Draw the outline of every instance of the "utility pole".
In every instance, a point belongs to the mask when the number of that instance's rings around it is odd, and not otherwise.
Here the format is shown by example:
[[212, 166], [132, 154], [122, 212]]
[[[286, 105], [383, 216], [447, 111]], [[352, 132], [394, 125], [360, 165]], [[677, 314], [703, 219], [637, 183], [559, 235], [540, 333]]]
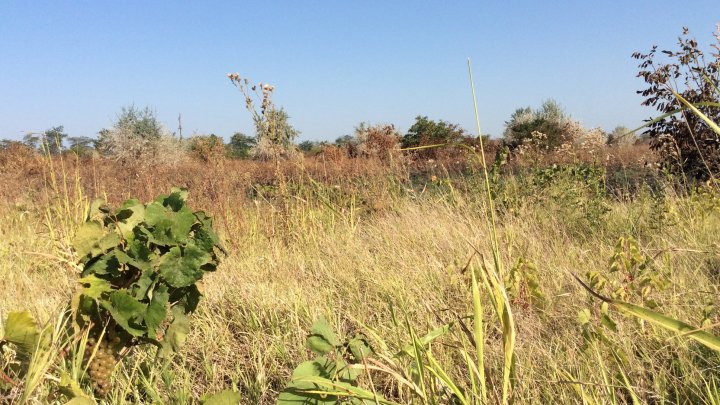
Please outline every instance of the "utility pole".
[[179, 137], [182, 141], [183, 138], [182, 131], [182, 118], [181, 113], [179, 113], [178, 118], [178, 127]]

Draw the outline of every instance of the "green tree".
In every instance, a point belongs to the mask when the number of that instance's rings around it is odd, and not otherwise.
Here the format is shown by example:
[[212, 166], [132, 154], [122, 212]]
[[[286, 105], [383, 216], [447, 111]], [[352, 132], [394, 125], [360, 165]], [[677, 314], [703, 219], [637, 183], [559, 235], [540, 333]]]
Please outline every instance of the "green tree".
[[140, 110], [133, 105], [128, 107], [123, 107], [121, 112], [114, 123], [112, 129], [101, 129], [98, 134], [97, 149], [106, 154], [111, 155], [116, 155], [121, 153], [121, 145], [132, 146], [134, 153], [139, 151], [134, 149], [150, 147], [163, 136], [163, 129], [162, 125], [157, 118], [156, 112], [148, 107]]
[[161, 163], [173, 165], [180, 162], [187, 158], [187, 143], [182, 141], [168, 133], [158, 119], [155, 112], [147, 107], [141, 110], [133, 106], [123, 108], [112, 128], [100, 130], [96, 148], [99, 152], [124, 164], [134, 164], [148, 165]]
[[678, 39], [677, 50], [663, 50], [659, 52], [655, 45], [646, 55], [636, 51], [632, 56], [640, 62], [638, 76], [643, 78], [647, 87], [637, 92], [645, 98], [641, 105], [654, 107], [663, 118], [649, 122], [643, 135], [650, 139], [650, 147], [658, 152], [663, 165], [672, 172], [703, 181], [711, 179], [717, 180], [720, 170], [720, 134], [716, 133], [699, 115], [686, 110], [673, 113], [686, 107], [678, 95], [715, 123], [720, 123], [720, 108], [716, 107], [720, 99], [720, 27], [716, 35], [716, 42], [710, 46], [716, 50], [706, 55], [700, 48], [697, 41], [689, 36], [688, 28], [684, 28], [682, 34]]
[[285, 108], [266, 110], [264, 121], [256, 122], [256, 129], [257, 139], [261, 139], [265, 138], [270, 139], [273, 143], [285, 148], [289, 147], [300, 134], [288, 121], [290, 117], [284, 109]]
[[229, 142], [226, 146], [229, 156], [235, 158], [247, 158], [251, 156], [251, 150], [255, 147], [256, 143], [256, 139], [241, 132], [237, 132], [232, 135]]
[[162, 125], [157, 118], [156, 112], [147, 106], [141, 110], [137, 108], [133, 106], [123, 108], [114, 125], [115, 129], [123, 129], [128, 131], [127, 135], [148, 140], [154, 140], [159, 139], [162, 135], [163, 130]]
[[550, 99], [543, 102], [540, 108], [533, 110], [529, 107], [517, 109], [511, 116], [510, 120], [506, 122], [506, 128], [504, 134], [505, 141], [512, 148], [516, 147], [529, 140], [538, 139], [538, 133], [543, 135], [541, 140], [542, 145], [551, 148], [556, 148], [566, 142], [571, 141], [572, 134], [568, 132], [567, 127], [571, 122], [570, 117], [566, 115], [563, 109], [555, 100]]
[[357, 139], [351, 135], [346, 134], [337, 138], [334, 143], [336, 146], [341, 147], [351, 145], [353, 145], [357, 143]]
[[315, 152], [319, 149], [320, 145], [320, 143], [315, 141], [310, 140], [301, 141], [298, 145], [299, 150], [307, 154]]
[[27, 134], [23, 136], [23, 140], [22, 142], [27, 146], [35, 150], [39, 150], [41, 149], [40, 144], [41, 138], [41, 134], [35, 133], [27, 133]]
[[624, 126], [616, 126], [610, 134], [608, 134], [607, 141], [607, 145], [615, 146], [626, 145], [630, 145], [634, 144], [637, 138], [633, 132], [632, 134], [630, 129]]
[[83, 136], [78, 137], [68, 137], [69, 150], [78, 155], [82, 155], [92, 150], [95, 142], [94, 138]]
[[68, 136], [64, 131], [64, 127], [62, 125], [51, 128], [47, 130], [43, 133], [42, 141], [45, 146], [50, 154], [57, 154], [61, 153], [64, 147], [63, 145], [64, 141]]
[[427, 145], [442, 144], [450, 144], [457, 143], [465, 137], [465, 132], [459, 125], [450, 123], [442, 120], [437, 121], [431, 120], [426, 116], [417, 116], [413, 125], [409, 128], [407, 133], [402, 137], [401, 144], [402, 148], [407, 148]]

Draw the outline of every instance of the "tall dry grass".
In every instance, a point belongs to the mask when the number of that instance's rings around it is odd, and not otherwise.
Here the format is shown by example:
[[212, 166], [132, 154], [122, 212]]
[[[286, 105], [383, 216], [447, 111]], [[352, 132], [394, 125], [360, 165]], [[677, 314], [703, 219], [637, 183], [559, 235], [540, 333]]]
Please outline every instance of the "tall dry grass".
[[[412, 329], [420, 335], [474, 312], [470, 273], [465, 270], [470, 258], [480, 265], [475, 250], [492, 252], [493, 229], [486, 223], [487, 202], [482, 195], [482, 179], [477, 164], [464, 162], [461, 170], [441, 162], [414, 162], [340, 158], [332, 163], [322, 157], [281, 164], [247, 161], [188, 162], [172, 168], [162, 166], [119, 169], [115, 162], [67, 157], [48, 159], [30, 157], [22, 164], [2, 165], [0, 180], [7, 186], [0, 189], [0, 318], [12, 310], [30, 309], [40, 321], [54, 321], [74, 290], [77, 273], [68, 241], [89, 197], [106, 197], [113, 206], [132, 196], [148, 201], [174, 185], [189, 188], [192, 206], [210, 211], [230, 252], [218, 271], [205, 280], [204, 298], [193, 320], [187, 345], [171, 364], [158, 368], [148, 353], [140, 352], [126, 359], [114, 377], [116, 385], [108, 403], [141, 402], [192, 403], [203, 394], [229, 388], [239, 390], [245, 403], [272, 403], [288, 381], [291, 370], [308, 356], [303, 342], [313, 320], [324, 314], [342, 335], [371, 330], [394, 353], [412, 341], [409, 331], [392, 315], [405, 310]], [[711, 403], [720, 384], [720, 357], [694, 342], [641, 322], [612, 313], [618, 331], [602, 330], [600, 308], [569, 275], [599, 271], [611, 278], [608, 261], [616, 252], [616, 240], [632, 235], [658, 271], [667, 276], [669, 288], [652, 293], [664, 313], [700, 326], [705, 306], [720, 306], [720, 248], [715, 237], [720, 221], [720, 204], [714, 193], [676, 194], [672, 187], [640, 187], [627, 198], [602, 195], [609, 212], [586, 211], [592, 196], [583, 191], [584, 178], [561, 177], [538, 186], [532, 171], [499, 176], [512, 198], [512, 205], [496, 195], [498, 254], [507, 271], [517, 275], [517, 289], [507, 291], [516, 330], [512, 399], [517, 403]], [[503, 337], [489, 304], [484, 306], [484, 356], [489, 403], [502, 399]], [[433, 358], [463, 390], [470, 390], [467, 361], [457, 349], [459, 329], [433, 343]], [[59, 402], [57, 376], [63, 367], [54, 362], [29, 398], [36, 403]], [[386, 374], [372, 373], [375, 388], [387, 398], [406, 404], [413, 397]], [[578, 213], [601, 216], [595, 227], [578, 226]], [[538, 279], [544, 305], [533, 302], [529, 280]], [[578, 321], [578, 315], [587, 308], [593, 317], [587, 325]], [[710, 315], [710, 331], [718, 332], [716, 312]], [[560, 191], [581, 190], [568, 199]], [[604, 339], [588, 338], [602, 331]], [[152, 379], [144, 370], [154, 369]]]

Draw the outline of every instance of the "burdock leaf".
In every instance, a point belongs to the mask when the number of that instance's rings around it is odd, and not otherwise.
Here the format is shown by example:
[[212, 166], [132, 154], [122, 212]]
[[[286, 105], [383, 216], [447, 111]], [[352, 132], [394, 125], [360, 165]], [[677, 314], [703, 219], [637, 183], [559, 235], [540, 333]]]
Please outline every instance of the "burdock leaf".
[[90, 221], [83, 223], [77, 231], [73, 240], [72, 244], [79, 257], [85, 257], [90, 253], [99, 241], [105, 234], [101, 223], [97, 221]]
[[145, 206], [137, 200], [127, 200], [117, 212], [116, 215], [118, 221], [117, 226], [121, 233], [125, 238], [132, 234], [134, 227], [143, 222], [145, 218]]
[[163, 205], [170, 208], [174, 211], [178, 211], [185, 206], [185, 202], [188, 196], [188, 191], [185, 189], [173, 187], [171, 190], [171, 194], [161, 200]]
[[160, 274], [170, 286], [177, 288], [189, 286], [197, 281], [202, 277], [203, 273], [201, 266], [207, 263], [211, 259], [211, 255], [192, 244], [190, 244], [185, 247], [184, 251], [177, 246], [170, 248], [170, 250], [160, 258], [159, 270]]
[[213, 394], [204, 396], [201, 400], [202, 405], [238, 405], [242, 399], [242, 395], [236, 391], [225, 390], [218, 393]]
[[150, 232], [153, 238], [152, 242], [161, 245], [172, 245], [178, 243], [185, 243], [192, 227], [197, 220], [191, 209], [183, 207], [176, 212], [165, 207], [158, 202], [154, 202], [147, 205], [145, 212], [146, 224], [152, 228]]
[[166, 307], [169, 300], [169, 294], [165, 285], [160, 285], [152, 294], [152, 299], [145, 313], [144, 318], [148, 331], [148, 336], [152, 338], [156, 338], [157, 330], [161, 324], [165, 319], [167, 315], [167, 309]]
[[92, 261], [91, 263], [87, 264], [82, 274], [84, 276], [92, 274], [104, 275], [105, 274], [115, 274], [119, 273], [119, 263], [114, 251], [105, 254]]
[[99, 278], [92, 274], [89, 275], [78, 280], [79, 283], [83, 285], [83, 289], [80, 291], [84, 295], [94, 299], [100, 299], [102, 294], [106, 292], [112, 291], [112, 287], [109, 281]]
[[21, 312], [10, 312], [6, 319], [4, 327], [4, 335], [2, 340], [9, 342], [16, 345], [21, 348], [24, 353], [29, 354], [33, 353], [37, 345], [40, 334], [38, 327], [32, 315], [26, 310]]
[[307, 338], [307, 347], [318, 355], [323, 355], [328, 353], [340, 344], [339, 340], [325, 318], [321, 316], [312, 326], [310, 335]]
[[186, 341], [189, 330], [189, 323], [187, 317], [180, 311], [175, 311], [174, 309], [173, 314], [174, 318], [167, 330], [161, 344], [164, 353], [177, 352]]
[[142, 336], [144, 332], [136, 320], [143, 315], [146, 306], [131, 296], [125, 290], [119, 290], [110, 294], [109, 300], [101, 301], [102, 307], [109, 311], [115, 322], [133, 336]]

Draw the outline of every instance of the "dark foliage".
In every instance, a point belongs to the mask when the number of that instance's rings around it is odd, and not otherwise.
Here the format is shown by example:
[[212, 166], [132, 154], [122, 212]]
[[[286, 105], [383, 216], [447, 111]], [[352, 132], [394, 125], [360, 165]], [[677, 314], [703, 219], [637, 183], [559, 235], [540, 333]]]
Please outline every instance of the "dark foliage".
[[[683, 28], [683, 34], [678, 38], [679, 51], [662, 50], [659, 54], [655, 45], [647, 55], [637, 52], [632, 56], [640, 61], [638, 77], [642, 77], [648, 87], [637, 92], [646, 98], [641, 105], [655, 107], [661, 115], [671, 113], [684, 107], [674, 93], [679, 94], [715, 122], [720, 122], [720, 107], [704, 104], [720, 101], [720, 37], [714, 46], [709, 58], [699, 49], [697, 41], [689, 36], [687, 28]], [[664, 166], [673, 173], [683, 173], [690, 178], [706, 180], [720, 173], [720, 135], [716, 134], [703, 120], [687, 109], [648, 125], [644, 134], [651, 139], [651, 148], [659, 152]], [[657, 60], [662, 54], [666, 60], [661, 63]]]

